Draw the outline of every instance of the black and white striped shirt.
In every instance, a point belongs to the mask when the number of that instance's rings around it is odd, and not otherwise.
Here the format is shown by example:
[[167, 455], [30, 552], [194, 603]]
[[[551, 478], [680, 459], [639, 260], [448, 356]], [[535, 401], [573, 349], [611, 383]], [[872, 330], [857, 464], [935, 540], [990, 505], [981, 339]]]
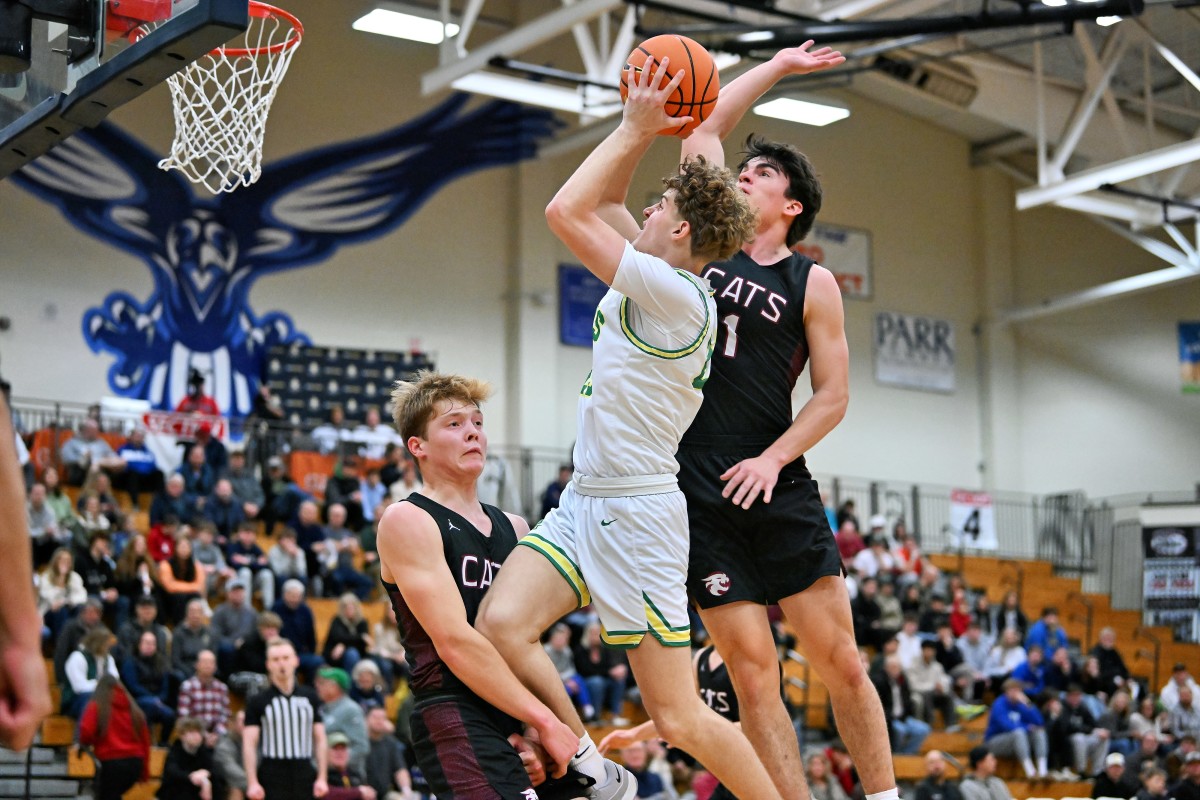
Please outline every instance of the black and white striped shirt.
[[313, 724], [321, 723], [320, 702], [315, 690], [307, 686], [295, 686], [293, 693], [289, 695], [285, 694], [272, 684], [252, 697], [247, 703], [245, 711], [245, 725], [260, 727], [260, 748], [264, 759], [310, 759], [314, 757], [313, 740]]

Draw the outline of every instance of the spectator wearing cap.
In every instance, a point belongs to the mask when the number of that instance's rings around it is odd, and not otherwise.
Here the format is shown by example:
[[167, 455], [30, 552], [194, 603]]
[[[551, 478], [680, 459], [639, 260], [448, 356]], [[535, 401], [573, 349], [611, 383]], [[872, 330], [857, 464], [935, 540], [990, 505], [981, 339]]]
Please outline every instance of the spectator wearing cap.
[[322, 702], [321, 711], [329, 737], [340, 734], [346, 738], [350, 748], [350, 765], [360, 775], [365, 774], [366, 761], [370, 748], [364, 713], [361, 707], [349, 697], [350, 679], [346, 671], [336, 667], [324, 667], [318, 670], [315, 687]]
[[1048, 773], [1048, 744], [1042, 716], [1025, 695], [1020, 682], [1009, 677], [1002, 685], [1003, 694], [994, 701], [989, 716], [984, 738], [988, 749], [998, 757], [1014, 758], [1018, 760], [1028, 778], [1045, 778]]
[[163, 489], [163, 474], [159, 469], [154, 455], [145, 444], [145, 430], [141, 426], [133, 428], [126, 441], [117, 449], [117, 455], [125, 461], [126, 469], [115, 476], [113, 481], [115, 486], [128, 492], [135, 507], [139, 505], [141, 493], [146, 492], [156, 493]]
[[966, 775], [960, 785], [960, 791], [964, 800], [1012, 800], [1012, 795], [1006, 783], [995, 775], [997, 764], [996, 756], [984, 745], [974, 747], [969, 753], [968, 760], [971, 771]]
[[1193, 694], [1193, 698], [1200, 696], [1200, 687], [1190, 674], [1188, 667], [1185, 663], [1177, 663], [1173, 666], [1172, 675], [1159, 694], [1159, 701], [1165, 710], [1170, 711], [1179, 703], [1180, 690], [1184, 687], [1190, 688]]
[[234, 657], [238, 648], [242, 647], [255, 629], [258, 615], [247, 601], [247, 590], [245, 581], [238, 576], [226, 585], [226, 599], [214, 611], [210, 623], [210, 630], [215, 643], [217, 659], [220, 673], [227, 676], [233, 671]]
[[1180, 780], [1171, 788], [1171, 795], [1177, 800], [1200, 800], [1200, 752], [1193, 750], [1184, 757], [1182, 765], [1182, 774]]
[[958, 783], [947, 777], [947, 766], [945, 758], [939, 750], [930, 750], [925, 757], [926, 778], [917, 785], [915, 792], [915, 800], [963, 800]]
[[216, 677], [217, 663], [215, 654], [210, 650], [203, 650], [197, 656], [194, 675], [182, 684], [179, 691], [178, 710], [180, 716], [198, 719], [203, 723], [207, 742], [210, 747], [215, 747], [220, 735], [226, 733], [231, 710], [228, 687]]
[[259, 594], [263, 608], [269, 608], [273, 606], [275, 599], [276, 577], [270, 566], [270, 560], [257, 543], [257, 524], [247, 520], [239, 524], [235, 534], [227, 548], [228, 563], [237, 573], [238, 578], [244, 585], [248, 593], [251, 589]]
[[1041, 619], [1031, 625], [1026, 635], [1024, 644], [1027, 650], [1035, 644], [1041, 647], [1044, 653], [1052, 653], [1060, 647], [1069, 646], [1065, 630], [1061, 627], [1057, 608], [1053, 606], [1048, 606], [1042, 609]]
[[348, 737], [340, 732], [329, 732], [328, 737], [328, 790], [324, 800], [377, 800], [378, 796], [375, 789], [364, 782], [364, 772], [352, 763], [353, 754]]
[[180, 719], [175, 727], [178, 737], [168, 752], [164, 765], [158, 797], [173, 800], [212, 800], [223, 797], [224, 786], [221, 777], [214, 772], [213, 750], [205, 741], [203, 723], [199, 720], [185, 717]]
[[257, 519], [263, 506], [264, 497], [262, 485], [248, 467], [244, 449], [240, 446], [229, 449], [229, 465], [218, 474], [218, 478], [228, 480], [246, 519]]
[[1091, 796], [1093, 798], [1113, 797], [1128, 800], [1136, 795], [1139, 788], [1135, 779], [1126, 768], [1125, 757], [1120, 753], [1111, 753], [1105, 758], [1103, 771], [1096, 777]]

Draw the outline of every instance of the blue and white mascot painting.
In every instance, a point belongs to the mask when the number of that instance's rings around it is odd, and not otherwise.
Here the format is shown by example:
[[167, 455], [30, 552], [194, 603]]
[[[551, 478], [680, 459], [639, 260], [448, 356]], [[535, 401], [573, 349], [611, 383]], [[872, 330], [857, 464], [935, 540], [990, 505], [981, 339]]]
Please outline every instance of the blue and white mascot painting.
[[465, 173], [534, 157], [538, 140], [553, 132], [553, 114], [497, 100], [466, 110], [467, 95], [457, 94], [424, 115], [383, 133], [310, 151], [266, 166], [258, 183], [215, 198], [197, 196], [178, 173], [159, 170], [156, 155], [109, 123], [75, 135], [13, 176], [17, 184], [54, 205], [80, 229], [141, 259], [153, 275], [154, 292], [142, 300], [117, 290], [83, 315], [83, 337], [92, 350], [116, 358], [108, 373], [109, 388], [118, 396], [148, 400], [153, 408], [172, 410], [186, 394], [189, 369], [199, 365], [210, 373], [212, 394], [224, 413], [236, 418], [249, 414], [269, 346], [309, 342], [281, 310], [257, 314], [248, 301], [254, 282], [263, 275], [317, 264], [330, 257], [339, 246], [381, 236], [399, 227], [440, 187]]

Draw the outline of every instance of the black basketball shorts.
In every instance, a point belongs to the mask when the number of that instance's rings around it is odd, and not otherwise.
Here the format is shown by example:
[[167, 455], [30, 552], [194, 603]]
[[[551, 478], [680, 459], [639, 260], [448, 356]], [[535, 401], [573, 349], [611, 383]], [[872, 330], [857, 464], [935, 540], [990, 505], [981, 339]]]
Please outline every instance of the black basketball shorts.
[[680, 466], [679, 485], [687, 500], [690, 532], [688, 592], [702, 610], [740, 601], [768, 605], [805, 590], [822, 577], [842, 574], [841, 559], [815, 482], [800, 458], [782, 469], [770, 503], [764, 503], [761, 496], [745, 511], [721, 495], [726, 483], [719, 477], [738, 462], [761, 454], [763, 447], [732, 447], [709, 446], [683, 448], [676, 454]]
[[519, 732], [519, 723], [472, 695], [454, 694], [417, 702], [411, 721], [415, 758], [434, 796], [441, 800], [536, 800], [537, 796], [518, 754], [507, 740], [512, 733]]

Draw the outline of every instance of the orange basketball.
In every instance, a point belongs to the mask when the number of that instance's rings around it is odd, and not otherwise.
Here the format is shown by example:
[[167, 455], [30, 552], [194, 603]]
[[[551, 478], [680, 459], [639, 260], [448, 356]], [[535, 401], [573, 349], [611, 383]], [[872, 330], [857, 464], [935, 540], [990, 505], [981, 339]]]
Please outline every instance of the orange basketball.
[[[651, 37], [636, 47], [627, 58], [626, 65], [639, 74], [642, 68], [656, 69], [663, 58], [670, 60], [660, 85], [665, 85], [679, 68], [685, 69], [685, 76], [665, 105], [665, 112], [674, 117], [691, 116], [693, 121], [684, 125], [659, 131], [660, 135], [684, 136], [703, 121], [715, 107], [719, 89], [718, 71], [712, 57], [702, 45], [687, 37], [670, 34]], [[621, 90], [622, 102], [627, 98], [626, 74], [623, 69], [621, 77]]]

